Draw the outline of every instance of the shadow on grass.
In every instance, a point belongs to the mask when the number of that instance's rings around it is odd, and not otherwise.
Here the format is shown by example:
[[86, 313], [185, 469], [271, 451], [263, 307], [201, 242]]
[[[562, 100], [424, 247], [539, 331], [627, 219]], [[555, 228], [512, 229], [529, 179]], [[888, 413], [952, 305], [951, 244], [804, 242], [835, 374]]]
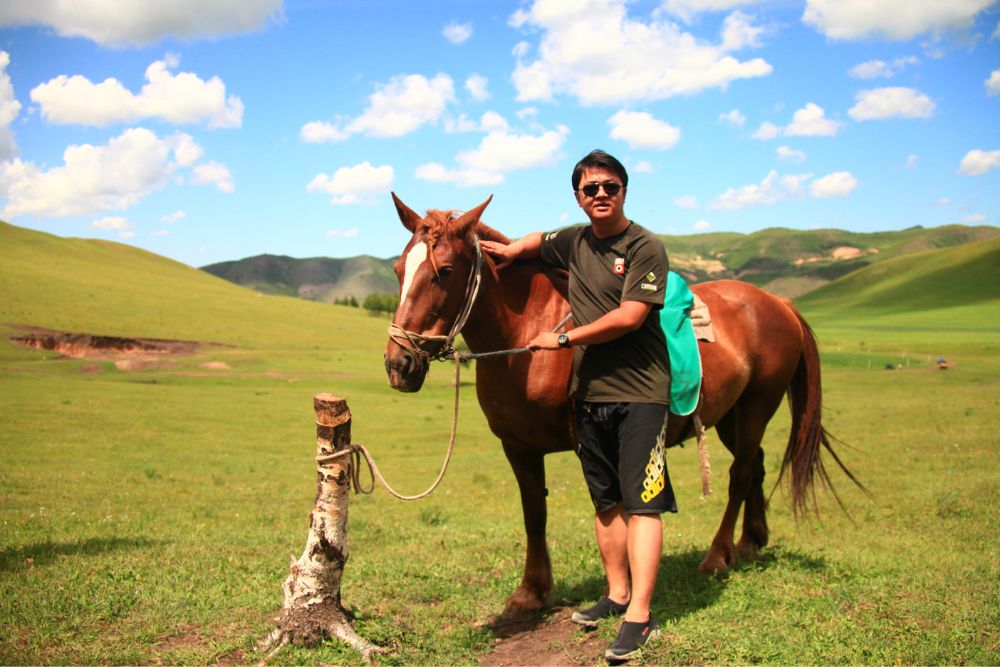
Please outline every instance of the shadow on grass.
[[49, 564], [60, 556], [84, 556], [95, 555], [117, 550], [149, 547], [160, 543], [160, 541], [139, 537], [124, 538], [112, 537], [110, 538], [90, 538], [83, 540], [60, 542], [48, 540], [28, 545], [8, 548], [0, 551], [0, 571], [12, 571], [28, 566], [29, 558], [32, 566], [40, 566]]

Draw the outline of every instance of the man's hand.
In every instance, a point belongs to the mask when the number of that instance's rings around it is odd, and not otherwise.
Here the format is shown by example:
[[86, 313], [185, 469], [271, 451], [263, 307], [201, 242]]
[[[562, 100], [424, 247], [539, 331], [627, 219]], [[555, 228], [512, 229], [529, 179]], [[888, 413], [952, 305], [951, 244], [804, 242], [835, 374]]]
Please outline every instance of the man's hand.
[[555, 333], [541, 333], [529, 342], [528, 342], [527, 346], [531, 351], [542, 350], [552, 350], [561, 349], [558, 343], [558, 338], [559, 334]]
[[512, 263], [517, 256], [512, 250], [511, 245], [501, 243], [494, 241], [483, 240], [479, 242], [482, 250], [491, 256], [494, 260], [498, 270], [504, 269]]

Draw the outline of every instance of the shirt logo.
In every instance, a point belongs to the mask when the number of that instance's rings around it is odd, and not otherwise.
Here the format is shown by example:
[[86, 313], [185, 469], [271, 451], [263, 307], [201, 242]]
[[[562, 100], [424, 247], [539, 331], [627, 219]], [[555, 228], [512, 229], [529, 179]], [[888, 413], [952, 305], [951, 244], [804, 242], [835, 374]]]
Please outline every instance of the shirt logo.
[[624, 258], [615, 258], [614, 263], [614, 273], [616, 274], [623, 275], [625, 272], [625, 262]]
[[658, 288], [658, 286], [654, 284], [646, 283], [641, 283], [640, 288], [644, 290], [651, 291], [656, 291]]
[[656, 275], [652, 271], [646, 274], [646, 278], [648, 282], [654, 282], [656, 279]]

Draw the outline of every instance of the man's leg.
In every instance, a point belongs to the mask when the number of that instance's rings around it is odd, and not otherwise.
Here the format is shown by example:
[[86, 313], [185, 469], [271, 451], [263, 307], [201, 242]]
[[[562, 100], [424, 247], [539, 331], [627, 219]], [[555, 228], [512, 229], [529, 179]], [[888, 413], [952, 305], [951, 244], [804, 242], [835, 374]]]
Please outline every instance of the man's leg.
[[629, 558], [628, 543], [630, 528], [621, 502], [610, 509], [595, 515], [595, 531], [597, 543], [601, 556], [608, 584], [608, 597], [615, 602], [625, 605], [629, 604], [631, 592], [629, 578]]
[[650, 619], [649, 609], [656, 583], [661, 556], [662, 544], [662, 526], [660, 514], [633, 514], [628, 517], [627, 530], [627, 549], [628, 563], [631, 570], [631, 600], [623, 620], [644, 623]]

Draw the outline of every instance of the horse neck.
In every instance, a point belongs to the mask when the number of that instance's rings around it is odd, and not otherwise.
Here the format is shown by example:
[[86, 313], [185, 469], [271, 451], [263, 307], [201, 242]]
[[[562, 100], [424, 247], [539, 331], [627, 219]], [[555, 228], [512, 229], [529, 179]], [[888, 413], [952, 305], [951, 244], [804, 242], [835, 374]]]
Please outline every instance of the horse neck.
[[[515, 346], [517, 333], [513, 315], [507, 307], [504, 296], [507, 291], [516, 287], [516, 281], [500, 280], [492, 263], [488, 261], [483, 264], [480, 290], [465, 327], [461, 333], [472, 352], [481, 352], [508, 349]], [[505, 272], [515, 271], [513, 266]]]

